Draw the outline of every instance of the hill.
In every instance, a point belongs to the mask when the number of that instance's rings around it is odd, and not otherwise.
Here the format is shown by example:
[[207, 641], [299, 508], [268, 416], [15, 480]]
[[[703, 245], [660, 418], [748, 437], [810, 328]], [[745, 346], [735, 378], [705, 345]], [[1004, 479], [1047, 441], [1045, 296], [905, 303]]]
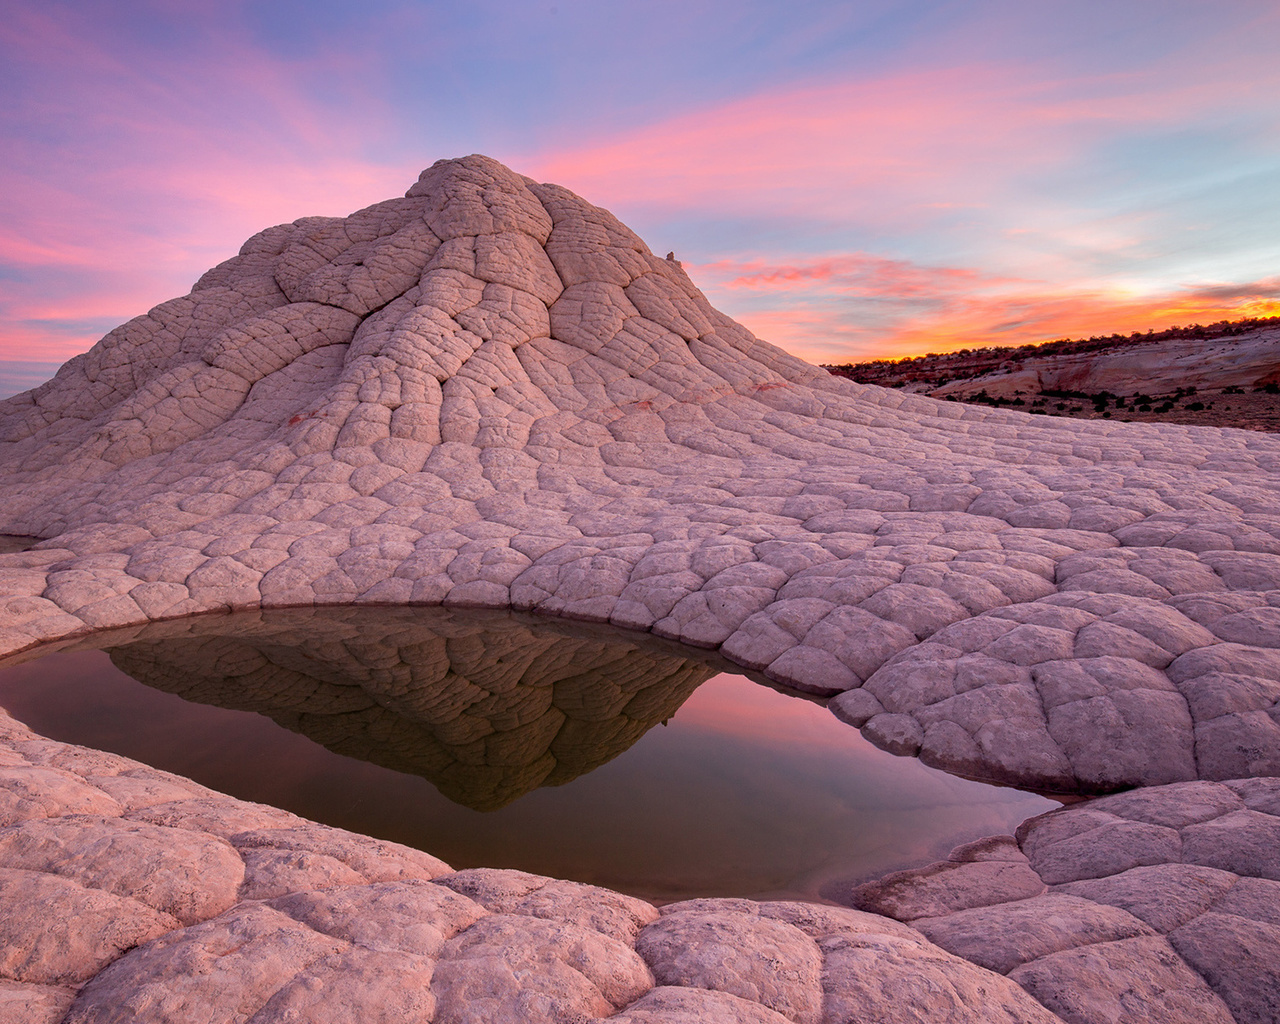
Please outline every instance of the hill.
[[[0, 650], [210, 611], [352, 604], [506, 608], [643, 630], [721, 655], [781, 685], [819, 696], [881, 746], [963, 774], [1067, 793], [1280, 771], [1280, 727], [1263, 711], [1199, 700], [1191, 683], [1210, 670], [1249, 678], [1278, 714], [1266, 651], [1280, 645], [1269, 594], [1280, 587], [1280, 440], [1268, 434], [1055, 418], [857, 384], [790, 357], [713, 308], [675, 260], [658, 257], [618, 219], [572, 193], [476, 156], [433, 164], [406, 193], [343, 218], [308, 218], [264, 230], [182, 295], [121, 326], [39, 388], [0, 403], [1, 528], [21, 550], [0, 556], [0, 592], [15, 596], [0, 620]], [[1158, 342], [1032, 358], [986, 378], [987, 401], [1046, 411], [1048, 388], [1131, 393], [1154, 379], [1254, 387], [1278, 328]], [[513, 715], [482, 745], [506, 758], [528, 721]], [[496, 694], [478, 687], [464, 699], [478, 713]]]
[[1142, 422], [1158, 421], [1280, 432], [1280, 318], [1256, 318], [1204, 326], [1174, 327], [1164, 331], [1060, 341], [1009, 348], [964, 349], [958, 352], [824, 367], [834, 374], [858, 381], [954, 401], [1017, 408], [1033, 414]]

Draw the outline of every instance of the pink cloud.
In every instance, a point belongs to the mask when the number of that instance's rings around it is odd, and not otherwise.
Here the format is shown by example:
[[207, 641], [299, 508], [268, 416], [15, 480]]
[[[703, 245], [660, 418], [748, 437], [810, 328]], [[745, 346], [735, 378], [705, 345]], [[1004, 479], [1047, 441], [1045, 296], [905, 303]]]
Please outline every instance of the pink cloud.
[[[955, 175], [943, 156], [958, 143], [968, 152], [1002, 145], [996, 123], [1007, 124], [1010, 108], [1007, 77], [1000, 69], [979, 67], [908, 75], [881, 81], [844, 81], [761, 94], [622, 134], [599, 144], [532, 156], [533, 173], [603, 201], [723, 212], [794, 211], [805, 215], [866, 213], [890, 195], [924, 192], [928, 202], [968, 202], [949, 187]], [[975, 111], [995, 109], [1002, 115], [974, 121]]]
[[1073, 76], [1013, 62], [968, 64], [868, 78], [858, 77], [782, 88], [681, 115], [584, 146], [530, 155], [530, 172], [606, 202], [726, 214], [792, 214], [819, 220], [856, 216], [870, 223], [906, 224], [943, 213], [1000, 209], [1010, 204], [1009, 183], [1034, 171], [1065, 166], [1091, 144], [1135, 126], [1182, 125], [1205, 112], [1268, 108], [1262, 98], [1267, 89], [1280, 89], [1280, 68], [1224, 64], [1206, 76], [1207, 59], [1184, 77], [1137, 71]]
[[[0, 32], [5, 51], [21, 54], [22, 74], [38, 85], [38, 99], [23, 108], [24, 123], [12, 112], [3, 133], [7, 152], [0, 180], [0, 359], [64, 359], [96, 342], [103, 321], [120, 322], [187, 290], [203, 270], [235, 254], [243, 240], [269, 225], [317, 213], [339, 215], [404, 191], [420, 168], [412, 164], [377, 164], [360, 156], [369, 142], [387, 131], [392, 117], [382, 102], [364, 90], [347, 57], [336, 53], [299, 65], [260, 51], [212, 16], [201, 29], [221, 38], [202, 60], [152, 58], [143, 64], [87, 33], [63, 11], [29, 8], [5, 20]], [[308, 94], [307, 80], [323, 74], [346, 86], [347, 107], [322, 110]], [[88, 135], [64, 145], [59, 136]]]
[[832, 293], [908, 297], [945, 291], [1012, 283], [1013, 279], [991, 275], [969, 268], [923, 266], [908, 260], [879, 257], [864, 252], [796, 261], [788, 264], [771, 265], [759, 259], [745, 261], [725, 260], [693, 266], [691, 270], [719, 281], [719, 287], [767, 292], [820, 289]]
[[[861, 252], [773, 261], [742, 252], [692, 268], [715, 302], [770, 340], [823, 361], [981, 343], [974, 339], [1038, 340], [1059, 335], [1133, 329], [1267, 308], [1266, 295], [1196, 299], [1167, 283], [1138, 296], [1106, 286], [1085, 264], [1103, 254], [1122, 255], [1146, 239], [1143, 219], [1081, 210], [1043, 184], [1102, 141], [1157, 124], [1176, 127], [1197, 116], [1274, 113], [1280, 64], [1213, 57], [1231, 47], [1217, 45], [1188, 57], [1182, 75], [1156, 69], [1074, 73], [1042, 64], [988, 61], [800, 83], [685, 112], [599, 140], [510, 159], [519, 170], [566, 185], [601, 204], [680, 217], [781, 225], [773, 236], [795, 252], [788, 222], [811, 234], [829, 229], [850, 238], [849, 248], [884, 248], [892, 256]], [[403, 117], [375, 85], [378, 54], [337, 46], [317, 57], [285, 59], [260, 49], [222, 10], [192, 5], [191, 17], [212, 41], [195, 61], [149, 52], [145, 62], [86, 32], [66, 8], [26, 5], [0, 22], [0, 40], [39, 87], [23, 107], [27, 131], [3, 131], [6, 156], [0, 174], [0, 359], [66, 358], [97, 340], [102, 320], [122, 321], [187, 290], [201, 271], [234, 253], [244, 238], [271, 224], [317, 213], [339, 215], [404, 190], [421, 167], [396, 146]], [[957, 224], [937, 265], [901, 257], [904, 252], [938, 249], [938, 226]], [[311, 85], [323, 80], [339, 100], [320, 104]], [[365, 157], [375, 146], [392, 155], [380, 162]], [[954, 44], [947, 53], [977, 52]]]
[[[4, 337], [0, 345], [0, 362], [31, 362], [61, 364], [79, 352], [84, 351], [101, 337], [102, 332], [60, 328], [57, 323], [31, 324], [18, 322], [3, 324]], [[52, 376], [52, 372], [46, 375], [46, 379]]]

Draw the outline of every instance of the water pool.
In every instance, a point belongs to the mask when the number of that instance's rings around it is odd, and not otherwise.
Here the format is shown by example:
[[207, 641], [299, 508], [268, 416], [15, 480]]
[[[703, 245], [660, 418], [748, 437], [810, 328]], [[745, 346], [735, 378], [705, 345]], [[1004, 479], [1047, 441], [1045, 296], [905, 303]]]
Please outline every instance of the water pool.
[[197, 618], [94, 638], [104, 649], [65, 649], [0, 669], [0, 704], [45, 736], [120, 753], [244, 799], [268, 803], [326, 823], [425, 849], [456, 866], [511, 867], [599, 884], [661, 902], [698, 894], [811, 899], [840, 885], [938, 858], [960, 841], [1011, 831], [1022, 819], [1058, 805], [1040, 796], [961, 779], [876, 749], [816, 702], [729, 672], [710, 654], [623, 632], [500, 613], [380, 608], [252, 613]]

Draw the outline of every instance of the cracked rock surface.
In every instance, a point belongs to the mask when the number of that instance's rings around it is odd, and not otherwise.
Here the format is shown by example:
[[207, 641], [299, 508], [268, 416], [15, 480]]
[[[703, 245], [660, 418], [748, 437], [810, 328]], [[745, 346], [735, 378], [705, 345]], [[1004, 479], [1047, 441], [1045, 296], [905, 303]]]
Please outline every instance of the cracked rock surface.
[[19, 1021], [383, 1021], [553, 1022], [602, 1019], [652, 1024], [693, 1021], [831, 1024], [850, 1021], [1274, 1022], [1280, 1012], [1280, 780], [1180, 783], [1090, 801], [1029, 820], [1018, 833], [959, 846], [949, 860], [854, 888], [849, 907], [733, 899], [691, 900], [662, 907], [599, 887], [488, 867], [457, 871], [425, 853], [306, 821], [286, 812], [233, 799], [122, 757], [46, 740], [5, 717], [0, 790], [0, 1010]]
[[0, 404], [0, 558], [0, 655], [211, 610], [412, 603], [527, 611], [643, 631], [705, 649], [794, 690], [832, 697], [831, 710], [885, 748], [961, 774], [1066, 793], [1142, 788], [1033, 819], [1014, 843], [995, 841], [853, 897], [883, 911], [715, 900], [656, 909], [617, 894], [508, 872], [452, 872], [435, 858], [222, 797], [129, 761], [44, 740], [8, 720], [0, 761], [0, 871], [4, 872], [0, 1012], [20, 1020], [190, 1020], [195, 1006], [211, 1020], [539, 1020], [710, 1021], [1279, 1019], [1276, 781], [1280, 760], [1280, 437], [1243, 431], [1056, 419], [934, 401], [837, 379], [759, 340], [709, 305], [674, 260], [659, 259], [617, 219], [558, 186], [537, 184], [482, 156], [436, 163], [405, 195], [344, 218], [309, 218], [263, 231], [181, 297], [121, 326], [39, 388]]
[[834, 709], [881, 745], [969, 775], [1055, 790], [1089, 791], [1280, 772], [1280, 438], [1256, 432], [1061, 420], [934, 401], [840, 380], [761, 341], [710, 306], [675, 261], [658, 258], [614, 217], [557, 186], [537, 184], [482, 156], [437, 163], [405, 195], [341, 219], [309, 218], [263, 231], [181, 297], [118, 328], [40, 388], [0, 403], [1, 532], [46, 538], [31, 550], [0, 555], [0, 649], [10, 651], [63, 635], [215, 609], [370, 602], [511, 608], [614, 624], [708, 648], [790, 687], [838, 697]]
[[907, 922], [946, 950], [1011, 978], [1067, 1021], [1276, 1021], [1280, 1015], [1280, 780], [1268, 778], [1215, 782], [1188, 782], [1107, 797], [1030, 819], [1021, 826], [1016, 840], [970, 844], [953, 852], [951, 860], [855, 887], [850, 903]]
[[[831, 1022], [855, 1019], [1050, 1022], [1058, 1019], [1012, 981], [941, 948], [915, 929], [883, 916], [842, 907], [738, 900], [696, 900], [662, 907], [593, 886], [496, 868], [455, 871], [425, 853], [305, 821], [289, 813], [236, 800], [125, 758], [46, 740], [5, 717], [0, 812], [0, 930], [0, 1011], [22, 1021], [391, 1021], [557, 1022], [609, 1017], [632, 1022]], [[36, 787], [48, 794], [43, 803], [22, 800], [19, 794]], [[50, 911], [76, 927], [50, 927]]]

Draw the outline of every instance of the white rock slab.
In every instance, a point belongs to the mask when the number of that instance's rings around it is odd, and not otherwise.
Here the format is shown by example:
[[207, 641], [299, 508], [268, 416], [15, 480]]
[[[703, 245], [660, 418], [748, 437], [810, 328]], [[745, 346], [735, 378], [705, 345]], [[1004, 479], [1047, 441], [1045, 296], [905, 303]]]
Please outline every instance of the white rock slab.
[[[43, 386], [0, 403], [0, 533], [43, 538], [33, 549], [0, 554], [0, 653], [201, 611], [384, 602], [519, 609], [639, 629], [721, 653], [792, 688], [835, 697], [835, 711], [885, 745], [963, 774], [1065, 791], [1160, 785], [1175, 821], [1118, 802], [1065, 811], [1028, 829], [1023, 851], [1046, 884], [1070, 885], [1179, 861], [1274, 880], [1279, 769], [1280, 438], [1244, 431], [1062, 420], [939, 402], [841, 381], [765, 343], [711, 307], [675, 261], [660, 259], [612, 216], [557, 186], [537, 184], [482, 156], [430, 167], [406, 195], [344, 218], [309, 218], [263, 231], [181, 297], [119, 327]], [[25, 877], [99, 924], [71, 942], [53, 941], [4, 993], [11, 1002], [55, 1007], [88, 975], [67, 1020], [182, 1019], [229, 991], [228, 1019], [318, 1019], [325, 985], [352, 1015], [371, 1013], [371, 991], [402, 1016], [467, 1016], [482, 986], [487, 1020], [610, 1014], [634, 1005], [634, 1020], [689, 1017], [808, 1019], [869, 997], [830, 974], [833, 958], [866, 966], [865, 946], [796, 925], [796, 973], [777, 987], [766, 970], [740, 994], [716, 974], [696, 930], [654, 945], [655, 967], [631, 949], [623, 910], [595, 919], [613, 934], [564, 918], [582, 894], [550, 892], [521, 909], [493, 911], [445, 943], [435, 968], [420, 950], [372, 950], [251, 901], [152, 939], [178, 918], [95, 884], [136, 885], [100, 867], [65, 876], [34, 860]], [[0, 786], [5, 824], [45, 837], [22, 856], [53, 858], [60, 826], [37, 823], [74, 814], [191, 831], [235, 848], [254, 896], [436, 877], [445, 867], [422, 854], [365, 851], [388, 872], [368, 874], [357, 837], [340, 837], [291, 816], [145, 780], [96, 785], [15, 725], [5, 725], [16, 760]], [[953, 903], [899, 893], [906, 907], [966, 905], [937, 936], [990, 935], [973, 922], [1030, 920], [1038, 931], [1000, 946], [1045, 1001], [1073, 1019], [1105, 1019], [1116, 978], [1099, 978], [1095, 1002], [1072, 1001], [1040, 961], [1086, 976], [1097, 959], [1073, 953], [1072, 934], [1111, 944], [1153, 992], [1186, 977], [1138, 915], [1063, 892], [1028, 899], [1096, 908], [1049, 927], [1035, 916], [975, 903], [969, 887]], [[1229, 911], [1201, 913], [1169, 933], [1168, 944], [1239, 1020], [1273, 1014], [1275, 924], [1235, 912], [1267, 901], [1255, 893]], [[929, 968], [953, 978], [945, 1012], [997, 990], [985, 1019], [1045, 1019], [1043, 1007], [928, 952]], [[709, 935], [759, 932], [758, 908], [699, 910]], [[718, 996], [651, 995], [650, 969], [712, 980]], [[219, 908], [232, 866], [204, 902], [173, 894], [153, 899], [193, 920]], [[1222, 780], [1244, 807], [1205, 815], [1196, 780]], [[1201, 989], [1161, 1012], [1214, 1016]], [[117, 842], [146, 862], [146, 830], [123, 828]], [[925, 968], [891, 931], [901, 978]], [[554, 972], [558, 984], [523, 987], [511, 979], [530, 969]], [[1252, 970], [1234, 951], [1269, 949]]]

